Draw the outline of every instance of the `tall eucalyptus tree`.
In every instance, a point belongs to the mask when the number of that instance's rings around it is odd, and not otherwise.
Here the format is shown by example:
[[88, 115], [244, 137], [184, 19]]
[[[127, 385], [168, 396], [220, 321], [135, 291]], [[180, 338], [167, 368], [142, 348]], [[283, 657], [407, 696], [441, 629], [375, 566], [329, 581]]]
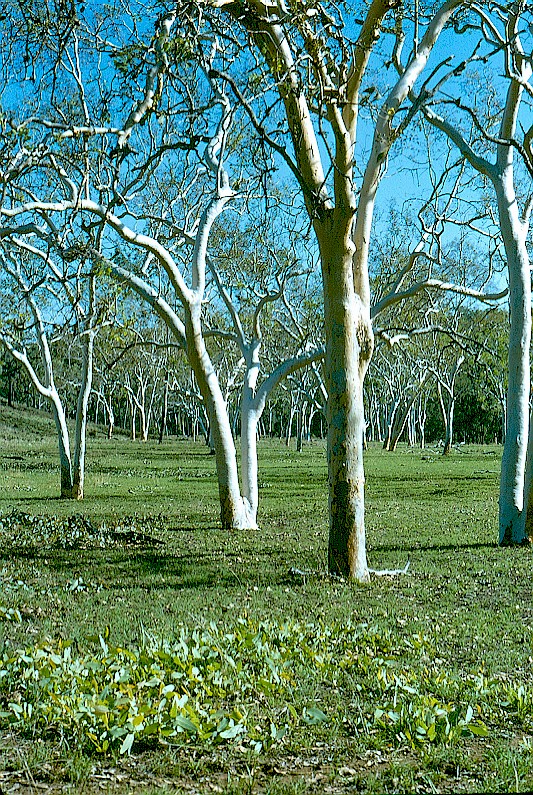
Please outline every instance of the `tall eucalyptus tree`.
[[[393, 0], [373, 0], [354, 9], [328, 2], [286, 3], [282, 0], [207, 0], [195, 3], [202, 19], [210, 15], [215, 24], [228, 24], [233, 35], [239, 35], [252, 62], [258, 63], [262, 78], [258, 83], [265, 101], [259, 110], [249, 98], [250, 83], [240, 75], [226, 76], [244, 106], [259, 137], [277, 153], [296, 180], [315, 235], [320, 254], [323, 287], [326, 364], [330, 530], [328, 555], [330, 571], [361, 581], [369, 579], [365, 537], [363, 443], [364, 426], [363, 385], [373, 348], [368, 260], [376, 195], [394, 142], [400, 137], [414, 114], [405, 111], [405, 102], [425, 67], [443, 29], [466, 4], [458, 0], [447, 0], [428, 16], [417, 17], [410, 53], [404, 54], [402, 38], [393, 37], [385, 57], [376, 47], [390, 15], [398, 31], [405, 6]], [[402, 64], [401, 76], [386, 87], [386, 100], [374, 104], [374, 119], [360, 122], [360, 110], [378, 90], [364, 81], [373, 57]], [[357, 148], [358, 131], [372, 145]], [[292, 155], [286, 149], [287, 136], [292, 143]]]
[[[527, 506], [526, 467], [528, 440], [530, 436], [529, 402], [530, 397], [531, 295], [531, 264], [528, 247], [533, 197], [531, 182], [533, 175], [533, 127], [530, 116], [533, 97], [533, 63], [531, 55], [533, 47], [533, 14], [531, 4], [525, 0], [515, 0], [504, 5], [492, 2], [473, 4], [469, 20], [469, 29], [478, 31], [473, 54], [461, 64], [456, 74], [473, 69], [472, 77], [479, 85], [479, 103], [460, 93], [460, 87], [446, 85], [446, 94], [439, 93], [446, 83], [445, 77], [431, 87], [425, 87], [418, 95], [412, 94], [414, 105], [422, 107], [426, 119], [452, 141], [472, 169], [493, 188], [502, 244], [507, 267], [509, 290], [510, 322], [508, 355], [507, 423], [501, 469], [499, 511], [499, 540], [502, 545], [523, 544], [528, 538], [525, 523]], [[479, 68], [491, 55], [497, 55], [500, 65], [497, 73], [479, 74]]]

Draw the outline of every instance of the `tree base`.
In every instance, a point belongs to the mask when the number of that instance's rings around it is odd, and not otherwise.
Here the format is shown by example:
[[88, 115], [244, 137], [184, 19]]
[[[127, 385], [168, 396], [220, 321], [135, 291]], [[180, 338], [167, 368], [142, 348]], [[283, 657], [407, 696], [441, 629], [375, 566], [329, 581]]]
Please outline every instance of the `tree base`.
[[504, 536], [502, 540], [498, 543], [500, 547], [529, 547], [532, 543], [532, 539], [526, 536], [520, 540], [514, 540], [510, 535]]

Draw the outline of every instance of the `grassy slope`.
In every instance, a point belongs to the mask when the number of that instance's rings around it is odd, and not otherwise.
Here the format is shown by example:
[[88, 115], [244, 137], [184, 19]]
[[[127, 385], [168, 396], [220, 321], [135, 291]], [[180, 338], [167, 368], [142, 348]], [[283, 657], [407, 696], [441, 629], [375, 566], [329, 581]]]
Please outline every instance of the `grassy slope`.
[[[373, 447], [367, 454], [367, 519], [370, 566], [393, 569], [411, 560], [409, 573], [401, 578], [376, 578], [369, 587], [351, 586], [319, 576], [291, 578], [290, 567], [321, 572], [325, 569], [327, 534], [324, 446], [315, 443], [299, 455], [275, 441], [260, 445], [261, 512], [259, 532], [229, 535], [218, 530], [214, 460], [203, 445], [173, 441], [143, 444], [120, 438], [108, 441], [100, 431], [90, 438], [85, 502], [76, 506], [56, 499], [59, 480], [52, 423], [48, 417], [0, 407], [0, 513], [14, 508], [35, 514], [83, 514], [96, 522], [117, 520], [123, 515], [137, 515], [136, 524], [164, 541], [164, 545], [68, 551], [48, 548], [0, 551], [3, 580], [19, 578], [30, 590], [5, 594], [4, 603], [22, 608], [23, 622], [0, 622], [0, 641], [9, 648], [60, 635], [83, 642], [88, 633], [103, 632], [107, 624], [114, 643], [137, 644], [145, 632], [170, 637], [179, 625], [202, 626], [213, 620], [224, 626], [242, 615], [256, 620], [370, 623], [378, 632], [390, 631], [407, 642], [419, 631], [431, 639], [433, 654], [442, 670], [464, 676], [481, 668], [499, 680], [509, 677], [531, 686], [531, 627], [533, 610], [530, 549], [502, 550], [495, 545], [499, 456], [497, 448], [466, 448], [444, 459], [435, 451], [402, 450], [391, 455]], [[493, 718], [488, 738], [465, 740], [451, 748], [430, 748], [423, 752], [354, 738], [337, 728], [303, 732], [258, 759], [240, 758], [238, 751], [148, 752], [119, 763], [108, 784], [120, 788], [121, 774], [132, 788], [132, 777], [153, 783], [153, 792], [192, 786], [192, 791], [275, 792], [343, 791], [526, 791], [533, 786], [528, 725]], [[58, 787], [66, 786], [65, 777], [92, 790], [94, 766], [106, 764], [48, 743], [37, 753], [33, 745], [6, 735], [4, 756], [0, 735], [0, 769], [4, 763], [6, 781], [34, 778]], [[347, 693], [312, 692], [312, 683], [302, 680], [300, 698], [337, 709]], [[90, 586], [84, 591], [71, 590], [72, 582], [80, 577]], [[406, 653], [406, 664], [416, 665], [416, 652]], [[18, 779], [10, 768], [30, 770]]]

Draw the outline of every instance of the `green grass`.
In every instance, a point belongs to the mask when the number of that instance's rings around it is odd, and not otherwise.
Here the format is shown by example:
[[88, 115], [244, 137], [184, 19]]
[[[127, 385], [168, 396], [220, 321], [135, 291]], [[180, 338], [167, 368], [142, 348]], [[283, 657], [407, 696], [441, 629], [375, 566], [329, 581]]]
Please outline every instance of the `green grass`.
[[[56, 791], [108, 791], [237, 793], [529, 791], [533, 786], [532, 554], [529, 549], [501, 549], [496, 546], [499, 448], [466, 446], [444, 459], [435, 449], [386, 452], [372, 446], [366, 457], [368, 554], [372, 568], [398, 568], [411, 561], [407, 575], [374, 579], [370, 585], [358, 587], [325, 576], [327, 539], [325, 450], [315, 442], [299, 454], [275, 440], [260, 443], [261, 531], [229, 534], [219, 530], [215, 462], [204, 445], [174, 440], [144, 444], [121, 437], [108, 441], [100, 429], [92, 428], [89, 440], [86, 498], [80, 505], [58, 500], [59, 476], [53, 426], [49, 416], [0, 407], [0, 649], [4, 657], [0, 685], [0, 729], [0, 789], [38, 784]], [[118, 726], [126, 713], [105, 693], [107, 669], [123, 652], [141, 656], [132, 664], [133, 678], [149, 683], [162, 646], [196, 631], [204, 648], [216, 648], [223, 685], [211, 683], [212, 667], [199, 684], [188, 662], [185, 684], [196, 728], [163, 745], [152, 735], [136, 736], [130, 754], [117, 755], [127, 731], [102, 754], [81, 723], [68, 719], [69, 699], [88, 699], [86, 679], [75, 685], [70, 659], [94, 667], [94, 691]], [[67, 518], [80, 513], [95, 527], [105, 524], [109, 535], [80, 537], [69, 549]], [[160, 684], [140, 686], [134, 697], [165, 721]], [[72, 643], [62, 675], [46, 656], [63, 654], [66, 641]], [[34, 713], [21, 720], [9, 705], [32, 701]], [[238, 724], [242, 713], [242, 734], [225, 738], [226, 719]], [[15, 663], [15, 649], [27, 649], [26, 659]], [[242, 673], [228, 663], [233, 648]], [[291, 566], [312, 573], [304, 577], [291, 575]], [[55, 698], [46, 689], [52, 680], [59, 682]], [[92, 715], [99, 738], [106, 728]], [[24, 519], [23, 513], [45, 518], [38, 523]], [[96, 635], [106, 636], [107, 658]]]

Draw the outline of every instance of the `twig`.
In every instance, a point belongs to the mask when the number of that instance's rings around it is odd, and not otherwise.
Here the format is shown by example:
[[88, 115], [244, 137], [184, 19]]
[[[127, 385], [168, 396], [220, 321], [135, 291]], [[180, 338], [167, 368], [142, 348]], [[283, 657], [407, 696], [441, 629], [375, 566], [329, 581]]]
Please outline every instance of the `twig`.
[[369, 573], [376, 576], [395, 576], [407, 573], [410, 565], [410, 560], [408, 559], [407, 563], [403, 569], [395, 569], [383, 570], [369, 569]]
[[[324, 577], [345, 581], [347, 579], [341, 576], [319, 570], [303, 570], [292, 566], [287, 573], [294, 578], [299, 577], [305, 582], [308, 578], [313, 576]], [[409, 558], [404, 568], [400, 569], [379, 570], [373, 569], [369, 569], [369, 574], [377, 576], [396, 576], [407, 573], [410, 566], [410, 561]]]

